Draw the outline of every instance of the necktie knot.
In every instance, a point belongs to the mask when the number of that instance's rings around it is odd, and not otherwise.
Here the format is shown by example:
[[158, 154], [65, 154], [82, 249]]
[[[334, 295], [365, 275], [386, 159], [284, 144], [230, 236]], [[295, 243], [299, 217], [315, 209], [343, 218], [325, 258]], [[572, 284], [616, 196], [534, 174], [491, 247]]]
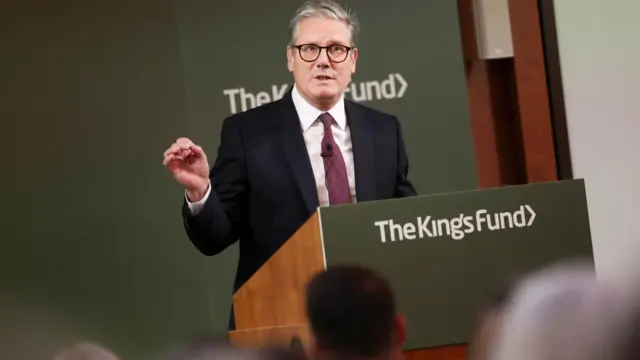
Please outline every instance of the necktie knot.
[[329, 113], [324, 113], [319, 116], [319, 119], [322, 121], [323, 125], [325, 131], [330, 131], [332, 123], [333, 123], [334, 119]]

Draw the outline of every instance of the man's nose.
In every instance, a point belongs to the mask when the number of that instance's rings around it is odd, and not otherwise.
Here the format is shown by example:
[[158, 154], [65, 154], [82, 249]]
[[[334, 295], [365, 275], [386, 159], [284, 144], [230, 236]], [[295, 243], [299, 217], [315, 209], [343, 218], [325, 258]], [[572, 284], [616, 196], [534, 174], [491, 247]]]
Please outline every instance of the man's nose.
[[330, 61], [328, 57], [328, 54], [326, 49], [321, 49], [320, 52], [318, 59], [316, 61], [316, 66], [320, 67], [325, 68], [330, 66]]

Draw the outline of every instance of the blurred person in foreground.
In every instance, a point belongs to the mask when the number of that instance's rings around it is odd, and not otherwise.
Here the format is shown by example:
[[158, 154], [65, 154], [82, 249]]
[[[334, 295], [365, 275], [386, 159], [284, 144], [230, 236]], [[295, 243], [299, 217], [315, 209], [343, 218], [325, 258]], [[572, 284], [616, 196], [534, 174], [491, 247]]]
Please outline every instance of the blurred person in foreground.
[[406, 340], [406, 325], [404, 316], [397, 312], [394, 293], [386, 279], [372, 269], [356, 265], [337, 265], [317, 274], [309, 282], [306, 289], [306, 311], [311, 333], [311, 340], [308, 349], [310, 358], [314, 360], [349, 360], [354, 359], [365, 360], [393, 360], [401, 358], [403, 346]]
[[626, 360], [624, 354], [628, 347], [629, 327], [632, 311], [631, 303], [619, 289], [596, 278], [593, 264], [577, 262], [551, 266], [528, 276], [515, 288], [512, 299], [505, 309], [502, 325], [489, 352], [488, 359], [497, 360]]

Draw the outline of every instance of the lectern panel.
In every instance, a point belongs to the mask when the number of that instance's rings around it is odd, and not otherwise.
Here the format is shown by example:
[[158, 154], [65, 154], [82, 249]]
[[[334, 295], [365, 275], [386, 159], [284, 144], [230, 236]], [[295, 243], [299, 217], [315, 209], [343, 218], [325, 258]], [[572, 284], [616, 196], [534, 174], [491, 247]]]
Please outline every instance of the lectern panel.
[[327, 268], [336, 263], [355, 262], [374, 267], [388, 277], [396, 290], [400, 307], [408, 319], [408, 335], [407, 350], [466, 343], [480, 307], [505, 279], [559, 260], [578, 257], [592, 260], [592, 247], [584, 182], [580, 180], [565, 181], [390, 200], [324, 208], [320, 210]]
[[282, 326], [298, 326], [306, 324], [306, 318], [304, 312], [304, 288], [309, 279], [317, 272], [325, 269], [319, 218], [318, 213], [315, 213], [234, 295], [233, 299], [236, 330], [243, 330]]

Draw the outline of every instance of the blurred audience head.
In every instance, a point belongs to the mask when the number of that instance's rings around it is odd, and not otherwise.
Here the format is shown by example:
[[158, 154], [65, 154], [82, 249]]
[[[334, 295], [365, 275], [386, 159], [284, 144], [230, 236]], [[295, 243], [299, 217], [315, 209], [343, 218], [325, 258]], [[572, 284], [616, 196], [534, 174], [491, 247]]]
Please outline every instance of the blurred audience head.
[[503, 323], [490, 350], [490, 359], [501, 360], [556, 360], [580, 360], [599, 359], [616, 360], [621, 359], [622, 343], [628, 330], [629, 304], [615, 289], [601, 282], [596, 278], [593, 263], [579, 263], [562, 264], [548, 267], [525, 278], [514, 290], [512, 297], [503, 314]]
[[344, 264], [329, 267], [326, 271], [318, 273], [308, 284], [306, 290], [306, 310], [312, 334], [310, 352], [315, 359], [393, 359], [400, 355], [406, 338], [406, 324], [403, 316], [397, 312], [393, 290], [387, 280], [375, 271], [364, 266]]
[[98, 344], [89, 342], [81, 342], [63, 350], [54, 356], [54, 360], [121, 360], [114, 353]]

